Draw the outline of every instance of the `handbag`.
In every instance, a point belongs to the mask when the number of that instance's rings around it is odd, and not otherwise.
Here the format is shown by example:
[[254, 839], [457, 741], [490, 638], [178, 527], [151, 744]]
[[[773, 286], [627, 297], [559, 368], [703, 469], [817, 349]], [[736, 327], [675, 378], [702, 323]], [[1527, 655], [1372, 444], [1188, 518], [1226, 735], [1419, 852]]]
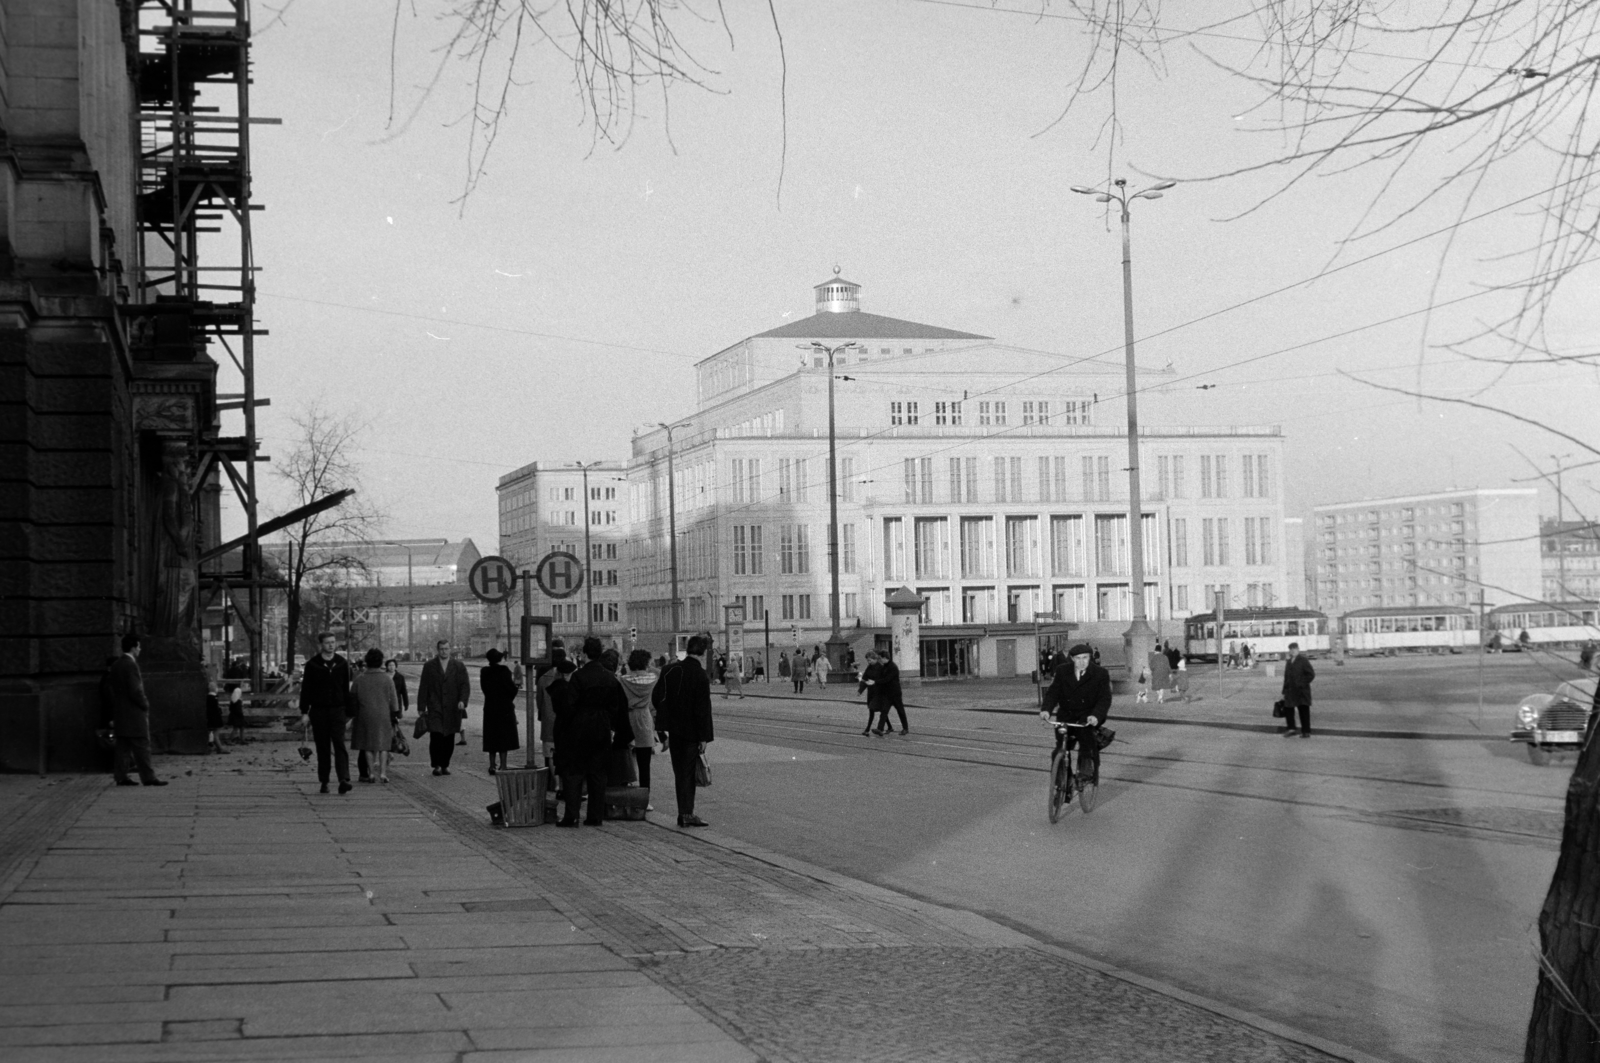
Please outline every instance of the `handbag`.
[[427, 734], [428, 730], [425, 715], [421, 712], [419, 712], [413, 731], [413, 738], [420, 740]]
[[392, 731], [392, 737], [390, 751], [393, 754], [404, 756], [410, 756], [410, 747], [403, 733], [397, 728]]
[[1286, 715], [1286, 705], [1284, 699], [1278, 699], [1273, 705], [1272, 712], [1273, 718], [1284, 718]]
[[1094, 732], [1097, 750], [1103, 750], [1111, 744], [1115, 739], [1115, 730], [1102, 726], [1097, 728]]
[[709, 787], [712, 782], [711, 770], [706, 755], [702, 752], [698, 756], [695, 766], [695, 779], [697, 787]]

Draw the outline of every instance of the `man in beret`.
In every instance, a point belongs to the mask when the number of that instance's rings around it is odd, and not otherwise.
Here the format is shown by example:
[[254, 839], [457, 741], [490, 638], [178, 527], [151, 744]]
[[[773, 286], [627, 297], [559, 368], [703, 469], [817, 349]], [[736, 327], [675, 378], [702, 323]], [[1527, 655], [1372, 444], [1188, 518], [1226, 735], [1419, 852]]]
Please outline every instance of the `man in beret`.
[[1052, 717], [1059, 722], [1070, 725], [1065, 738], [1068, 753], [1081, 739], [1086, 742], [1085, 751], [1091, 751], [1096, 773], [1098, 769], [1098, 747], [1082, 728], [1096, 728], [1107, 720], [1112, 699], [1111, 683], [1107, 671], [1093, 660], [1093, 650], [1088, 644], [1080, 643], [1068, 650], [1068, 662], [1056, 668], [1054, 680], [1046, 692], [1040, 717], [1048, 722]]

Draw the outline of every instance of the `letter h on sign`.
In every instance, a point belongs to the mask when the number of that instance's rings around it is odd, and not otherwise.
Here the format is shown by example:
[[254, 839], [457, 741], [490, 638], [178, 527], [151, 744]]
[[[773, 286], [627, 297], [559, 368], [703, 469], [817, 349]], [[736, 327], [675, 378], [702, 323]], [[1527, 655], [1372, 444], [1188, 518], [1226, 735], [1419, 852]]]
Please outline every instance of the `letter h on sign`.
[[549, 587], [553, 591], [559, 582], [561, 589], [571, 591], [575, 585], [575, 575], [571, 562], [557, 558], [550, 561], [547, 565], [544, 574]]
[[494, 565], [487, 565], [478, 570], [479, 585], [478, 589], [483, 596], [496, 599], [507, 597], [513, 588], [506, 581], [507, 570]]

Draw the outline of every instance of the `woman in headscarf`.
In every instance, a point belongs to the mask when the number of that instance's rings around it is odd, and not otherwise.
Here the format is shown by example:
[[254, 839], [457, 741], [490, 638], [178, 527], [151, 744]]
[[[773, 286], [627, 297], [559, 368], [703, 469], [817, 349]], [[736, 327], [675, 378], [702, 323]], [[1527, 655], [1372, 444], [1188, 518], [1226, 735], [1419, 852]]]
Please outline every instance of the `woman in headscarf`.
[[485, 655], [488, 664], [480, 670], [480, 689], [484, 697], [482, 745], [489, 758], [489, 775], [497, 774], [496, 758], [498, 754], [498, 769], [507, 769], [508, 752], [520, 748], [519, 733], [516, 715], [516, 698], [519, 690], [515, 676], [508, 667], [501, 663], [505, 655], [497, 648], [490, 648]]

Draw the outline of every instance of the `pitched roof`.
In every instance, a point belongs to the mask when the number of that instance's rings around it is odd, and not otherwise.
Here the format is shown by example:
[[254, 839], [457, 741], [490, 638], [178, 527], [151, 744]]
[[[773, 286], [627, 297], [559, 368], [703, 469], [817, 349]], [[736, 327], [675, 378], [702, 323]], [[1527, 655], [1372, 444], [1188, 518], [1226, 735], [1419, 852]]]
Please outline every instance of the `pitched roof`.
[[984, 340], [994, 338], [858, 311], [839, 313], [824, 311], [758, 334], [755, 338], [888, 339], [921, 339]]

